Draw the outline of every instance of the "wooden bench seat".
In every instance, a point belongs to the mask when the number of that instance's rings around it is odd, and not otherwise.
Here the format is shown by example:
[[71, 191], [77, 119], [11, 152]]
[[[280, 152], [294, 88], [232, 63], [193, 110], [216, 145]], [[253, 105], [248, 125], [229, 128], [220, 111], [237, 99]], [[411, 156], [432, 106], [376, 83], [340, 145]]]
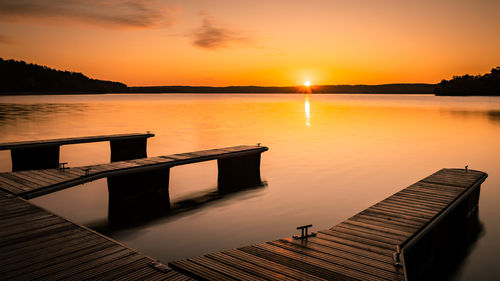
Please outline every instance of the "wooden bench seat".
[[146, 147], [147, 145], [147, 138], [155, 136], [149, 132], [145, 134], [138, 133], [105, 135], [78, 137], [54, 139], [13, 142], [0, 143], [0, 150], [11, 150], [12, 171], [20, 171], [42, 169], [58, 168], [60, 163], [59, 157], [60, 153], [60, 146], [64, 145], [75, 144], [109, 141], [111, 148], [111, 162], [117, 161], [141, 158], [147, 157]]

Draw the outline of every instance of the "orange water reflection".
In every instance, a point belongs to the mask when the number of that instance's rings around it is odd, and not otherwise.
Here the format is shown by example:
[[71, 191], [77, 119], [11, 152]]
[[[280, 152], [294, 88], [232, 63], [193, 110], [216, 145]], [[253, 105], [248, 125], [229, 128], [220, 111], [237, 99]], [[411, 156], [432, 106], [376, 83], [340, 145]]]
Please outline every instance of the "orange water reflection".
[[[269, 183], [266, 188], [247, 191], [176, 217], [170, 217], [132, 229], [113, 233], [113, 237], [163, 261], [167, 261], [289, 236], [295, 232], [295, 226], [312, 223], [316, 230], [330, 227], [389, 195], [443, 167], [468, 167], [488, 172], [489, 176], [481, 192], [480, 215], [487, 231], [474, 251], [475, 256], [494, 257], [500, 250], [497, 238], [500, 234], [499, 218], [500, 182], [500, 148], [498, 144], [500, 139], [500, 98], [442, 98], [430, 96], [311, 95], [187, 95], [117, 95], [54, 97], [0, 97], [0, 135], [3, 141], [64, 137], [69, 136], [153, 131], [157, 136], [149, 140], [148, 154], [152, 156], [243, 144], [261, 143], [271, 149], [262, 156], [262, 179]], [[33, 200], [39, 204], [72, 220], [90, 225], [101, 225], [107, 214], [107, 193], [105, 181], [98, 181]], [[171, 169], [170, 196], [173, 202], [200, 192], [206, 192], [216, 188], [217, 168], [215, 161]], [[109, 161], [109, 145], [105, 143], [63, 146], [62, 160], [73, 165], [84, 165]], [[479, 268], [495, 262], [495, 258], [471, 260], [464, 274], [481, 274]], [[5, 171], [10, 168], [8, 152], [0, 152], [0, 168]]]

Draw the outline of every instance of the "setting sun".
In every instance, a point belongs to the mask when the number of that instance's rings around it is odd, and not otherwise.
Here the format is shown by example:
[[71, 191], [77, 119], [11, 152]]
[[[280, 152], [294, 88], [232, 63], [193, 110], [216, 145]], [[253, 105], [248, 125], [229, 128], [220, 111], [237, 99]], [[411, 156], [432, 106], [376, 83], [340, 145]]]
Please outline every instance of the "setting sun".
[[310, 81], [306, 81], [305, 80], [304, 85], [307, 87], [311, 86], [311, 82]]

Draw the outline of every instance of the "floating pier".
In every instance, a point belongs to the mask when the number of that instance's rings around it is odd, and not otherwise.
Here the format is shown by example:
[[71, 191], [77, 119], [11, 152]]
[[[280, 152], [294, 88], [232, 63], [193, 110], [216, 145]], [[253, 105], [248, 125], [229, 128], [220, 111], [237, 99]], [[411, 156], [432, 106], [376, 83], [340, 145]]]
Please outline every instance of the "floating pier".
[[449, 250], [457, 246], [455, 239], [457, 227], [477, 213], [481, 183], [487, 178], [487, 173], [466, 169], [443, 169], [415, 183], [329, 229], [308, 233], [308, 226], [300, 227], [302, 235], [171, 262], [166, 266], [151, 258], [87, 228], [73, 223], [29, 203], [23, 198], [31, 198], [101, 178], [108, 178], [111, 205], [116, 203], [126, 209], [128, 202], [154, 197], [161, 204], [168, 202], [168, 189], [169, 169], [174, 166], [217, 159], [219, 171], [219, 191], [224, 192], [260, 183], [260, 156], [268, 147], [254, 146], [233, 147], [122, 161], [82, 167], [56, 168], [0, 173], [0, 280], [62, 279], [129, 280], [383, 280], [426, 280], [429, 276], [449, 254]]
[[455, 227], [477, 211], [480, 186], [487, 176], [484, 172], [458, 169], [443, 169], [389, 197], [329, 229], [318, 231], [316, 235], [301, 239], [291, 237], [169, 263], [170, 267], [196, 279], [207, 280], [396, 280], [427, 280], [428, 274], [434, 270], [449, 253], [449, 249], [460, 245], [454, 244]]

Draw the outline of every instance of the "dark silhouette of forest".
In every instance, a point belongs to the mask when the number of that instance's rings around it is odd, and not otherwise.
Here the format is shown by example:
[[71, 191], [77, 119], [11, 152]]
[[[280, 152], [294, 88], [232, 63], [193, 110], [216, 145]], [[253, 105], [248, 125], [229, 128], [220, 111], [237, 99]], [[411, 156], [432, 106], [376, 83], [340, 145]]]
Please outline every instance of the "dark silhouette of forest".
[[500, 95], [500, 67], [493, 68], [489, 74], [475, 76], [467, 75], [454, 77], [450, 80], [444, 80], [438, 84], [408, 83], [373, 85], [315, 85], [307, 88], [303, 86], [279, 87], [244, 86], [213, 87], [209, 86], [162, 86], [128, 87], [124, 83], [92, 79], [81, 73], [57, 70], [44, 66], [13, 60], [5, 60], [0, 57], [0, 95], [35, 94], [84, 94], [107, 93], [241, 93], [346, 93], [389, 94], [426, 94], [447, 95]]
[[455, 76], [450, 80], [443, 80], [434, 88], [434, 93], [439, 96], [500, 96], [500, 67], [496, 67], [491, 70], [491, 72], [486, 74], [473, 76], [471, 75]]
[[7, 60], [0, 58], [0, 93], [6, 94], [27, 93], [62, 93], [66, 94], [77, 93], [105, 93], [125, 91], [128, 87], [123, 83], [99, 80], [89, 78], [81, 73], [57, 70], [44, 66], [33, 64], [29, 64], [23, 61]]

